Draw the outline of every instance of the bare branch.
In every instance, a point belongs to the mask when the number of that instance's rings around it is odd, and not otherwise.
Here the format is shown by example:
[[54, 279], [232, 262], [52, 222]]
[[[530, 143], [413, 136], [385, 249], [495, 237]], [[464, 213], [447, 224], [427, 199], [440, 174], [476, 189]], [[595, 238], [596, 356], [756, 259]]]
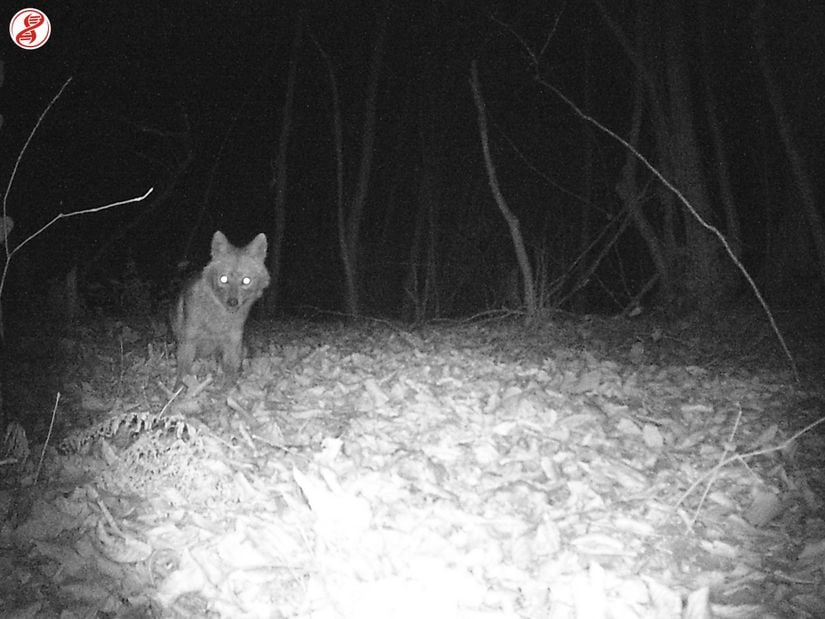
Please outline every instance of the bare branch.
[[700, 225], [718, 238], [726, 252], [748, 283], [766, 314], [772, 328], [785, 354], [789, 361], [796, 380], [800, 380], [798, 369], [794, 359], [776, 323], [771, 311], [754, 281], [723, 235], [716, 227], [705, 221], [679, 189], [674, 186], [652, 163], [627, 141], [591, 116], [582, 111], [577, 105], [557, 88], [541, 78], [537, 78], [538, 83], [546, 87], [564, 101], [580, 118], [593, 125], [614, 139], [627, 149], [665, 185], [683, 204]]
[[552, 27], [548, 32], [538, 54], [533, 49], [519, 33], [510, 25], [494, 15], [490, 14], [489, 18], [506, 30], [516, 39], [523, 48], [530, 59], [535, 71], [539, 71], [539, 66], [541, 61], [558, 29], [558, 25], [566, 7], [566, 3], [564, 3], [561, 9], [556, 16]]
[[[17, 158], [8, 182], [3, 199], [3, 216], [7, 216], [7, 201], [19, 166], [25, 152], [34, 135], [38, 129], [46, 115], [71, 81], [73, 77], [69, 77], [64, 83], [40, 115], [35, 124]], [[5, 245], [8, 259], [9, 255], [7, 242], [3, 244]]]
[[9, 258], [13, 255], [25, 245], [59, 220], [75, 216], [100, 212], [118, 206], [143, 200], [153, 192], [154, 188], [150, 188], [146, 193], [140, 196], [121, 201], [68, 213], [60, 213], [47, 223], [19, 244], [9, 253]]
[[1, 299], [4, 288], [11, 257], [29, 242], [35, 238], [59, 220], [80, 215], [95, 213], [118, 206], [143, 200], [151, 194], [154, 188], [150, 188], [146, 193], [140, 196], [121, 201], [68, 213], [60, 213], [47, 223], [35, 232], [30, 235], [10, 251], [7, 250], [7, 259], [3, 266], [2, 276], [0, 278], [0, 297]]

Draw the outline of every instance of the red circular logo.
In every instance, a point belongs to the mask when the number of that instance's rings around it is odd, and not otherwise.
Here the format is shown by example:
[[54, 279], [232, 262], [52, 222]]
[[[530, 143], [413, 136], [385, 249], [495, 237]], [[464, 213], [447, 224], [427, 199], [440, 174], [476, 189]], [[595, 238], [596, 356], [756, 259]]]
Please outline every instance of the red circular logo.
[[44, 45], [49, 39], [51, 32], [51, 25], [47, 16], [42, 11], [32, 8], [26, 8], [17, 12], [11, 20], [9, 26], [9, 30], [11, 38], [20, 48], [29, 50], [36, 49]]

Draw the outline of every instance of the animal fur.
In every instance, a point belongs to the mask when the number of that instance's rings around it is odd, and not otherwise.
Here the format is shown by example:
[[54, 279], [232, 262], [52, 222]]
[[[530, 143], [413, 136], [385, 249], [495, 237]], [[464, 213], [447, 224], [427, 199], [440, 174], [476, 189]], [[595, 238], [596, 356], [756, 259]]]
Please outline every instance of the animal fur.
[[183, 377], [191, 374], [195, 359], [215, 354], [220, 359], [225, 381], [234, 383], [240, 371], [244, 354], [243, 331], [248, 314], [255, 301], [261, 297], [270, 280], [265, 264], [267, 240], [263, 233], [258, 234], [247, 246], [240, 248], [233, 246], [222, 232], [216, 230], [211, 241], [211, 260], [201, 272], [188, 280], [184, 285], [171, 314], [171, 325], [177, 344], [177, 368], [178, 384], [182, 383]]

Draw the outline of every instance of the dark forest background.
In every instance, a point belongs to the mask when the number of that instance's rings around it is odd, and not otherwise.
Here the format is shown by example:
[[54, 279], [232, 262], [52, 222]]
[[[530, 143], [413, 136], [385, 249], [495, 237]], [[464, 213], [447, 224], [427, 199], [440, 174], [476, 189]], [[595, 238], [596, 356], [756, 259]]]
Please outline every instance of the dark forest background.
[[[22, 51], [4, 36], [0, 165], [4, 188], [27, 137], [51, 99], [71, 77], [26, 150], [5, 204], [16, 225], [8, 243], [13, 247], [56, 215], [135, 197], [154, 187], [147, 201], [60, 221], [12, 257], [3, 297], [8, 317], [72, 296], [87, 311], [150, 312], [168, 298], [182, 271], [207, 261], [210, 237], [219, 228], [238, 245], [265, 231], [273, 282], [262, 308], [264, 315], [300, 314], [312, 308], [417, 320], [468, 315], [501, 307], [617, 313], [642, 305], [674, 312], [713, 312], [752, 295], [728, 252], [737, 257], [774, 307], [820, 303], [825, 282], [825, 234], [822, 209], [825, 121], [825, 3], [815, 2], [609, 0], [500, 2], [154, 2], [39, 2], [52, 24], [52, 39], [38, 51]], [[684, 195], [698, 215], [725, 235], [727, 249], [632, 152], [583, 116], [589, 116], [624, 139]], [[5, 4], [1, 16], [7, 22], [20, 7]]]

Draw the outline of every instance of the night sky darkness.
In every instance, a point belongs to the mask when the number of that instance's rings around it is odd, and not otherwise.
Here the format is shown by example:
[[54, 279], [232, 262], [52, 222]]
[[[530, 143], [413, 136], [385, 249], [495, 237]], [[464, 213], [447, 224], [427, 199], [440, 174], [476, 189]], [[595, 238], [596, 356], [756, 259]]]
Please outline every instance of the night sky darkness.
[[[326, 68], [309, 34], [325, 48], [337, 70], [344, 124], [347, 194], [351, 198], [357, 173], [369, 55], [381, 6], [349, 2], [84, 2], [34, 2], [52, 20], [52, 39], [38, 51], [20, 51], [4, 36], [5, 81], [0, 92], [0, 165], [4, 188], [16, 158], [39, 115], [69, 76], [72, 81], [46, 117], [24, 156], [8, 201], [17, 243], [57, 214], [134, 197], [154, 187], [151, 199], [92, 216], [63, 220], [15, 257], [7, 294], [8, 304], [23, 303], [46, 282], [78, 264], [85, 286], [120, 279], [130, 258], [160, 297], [182, 258], [203, 265], [212, 233], [221, 228], [237, 245], [272, 229], [270, 182], [280, 129], [286, 77], [299, 6], [303, 8], [304, 38], [299, 52], [293, 128], [288, 160], [287, 213], [281, 288], [284, 312], [307, 305], [342, 310], [342, 274], [337, 252], [331, 101]], [[469, 81], [470, 62], [477, 60], [490, 117], [493, 151], [505, 196], [521, 220], [530, 248], [549, 245], [560, 272], [577, 248], [583, 200], [584, 144], [592, 140], [595, 165], [589, 194], [598, 231], [621, 206], [614, 190], [626, 154], [620, 146], [581, 121], [559, 98], [537, 83], [522, 42], [538, 50], [553, 32], [541, 61], [541, 76], [623, 137], [629, 132], [634, 70], [592, 2], [463, 2], [423, 0], [393, 4], [378, 94], [375, 156], [363, 227], [364, 305], [369, 313], [398, 316], [424, 164], [434, 166], [443, 257], [461, 255], [479, 272], [466, 276], [479, 284], [451, 312], [458, 314], [483, 309], [496, 280], [516, 265], [507, 230], [487, 187]], [[685, 22], [697, 126], [708, 174], [714, 167], [703, 102], [696, 5], [707, 5], [711, 85], [717, 98], [735, 194], [745, 235], [747, 264], [758, 274], [763, 267], [764, 221], [769, 203], [794, 204], [793, 187], [755, 55], [749, 18], [753, 2], [686, 2]], [[797, 139], [821, 201], [825, 163], [825, 2], [769, 3], [766, 22], [770, 58], [779, 79]], [[634, 293], [650, 275], [652, 268], [643, 243], [631, 228], [597, 276], [609, 282], [620, 270]], [[632, 34], [637, 2], [604, 2], [615, 19]], [[193, 159], [168, 191], [184, 154], [187, 121]], [[22, 5], [6, 2], [0, 15], [5, 25]], [[620, 310], [592, 297], [593, 309]], [[653, 149], [649, 134], [641, 143], [647, 155]], [[584, 94], [589, 56], [590, 94]], [[168, 193], [162, 205], [152, 201]]]

